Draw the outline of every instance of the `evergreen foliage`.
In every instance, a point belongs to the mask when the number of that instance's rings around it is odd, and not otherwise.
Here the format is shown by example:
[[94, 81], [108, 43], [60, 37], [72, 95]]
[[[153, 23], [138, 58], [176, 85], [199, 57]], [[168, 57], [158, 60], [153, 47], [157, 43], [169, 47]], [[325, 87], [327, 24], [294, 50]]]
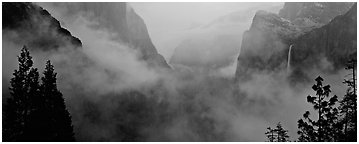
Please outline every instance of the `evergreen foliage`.
[[350, 141], [352, 142], [357, 141], [357, 102], [356, 87], [355, 70], [356, 64], [356, 60], [352, 59], [348, 62], [346, 69], [352, 72], [351, 73], [350, 76], [352, 77], [348, 79], [344, 79], [344, 83], [348, 86], [346, 93], [340, 103], [339, 110], [340, 108], [340, 113], [342, 117], [341, 121], [344, 127], [343, 129], [343, 133], [341, 139], [341, 141]]
[[316, 91], [316, 96], [307, 96], [307, 102], [313, 104], [314, 110], [318, 112], [318, 120], [314, 120], [310, 118], [310, 112], [306, 111], [303, 115], [304, 119], [300, 119], [298, 122], [298, 127], [299, 131], [297, 132], [300, 136], [298, 140], [301, 141], [311, 142], [334, 141], [338, 141], [338, 134], [341, 128], [338, 117], [339, 110], [334, 106], [338, 103], [338, 98], [336, 95], [332, 96], [329, 96], [330, 92], [330, 84], [325, 86], [322, 84], [323, 80], [319, 75], [315, 80], [316, 84], [312, 86], [312, 90]]
[[268, 131], [265, 133], [270, 143], [271, 142], [287, 142], [289, 141], [288, 130], [285, 130], [282, 126], [280, 122], [279, 122], [276, 127], [277, 128], [273, 128], [273, 129], [270, 127], [267, 128]]
[[73, 128], [71, 124], [71, 117], [68, 111], [67, 111], [63, 96], [57, 88], [56, 81], [56, 74], [49, 60], [46, 64], [44, 75], [41, 79], [43, 83], [39, 84], [39, 74], [36, 68], [33, 68], [33, 62], [29, 52], [25, 45], [21, 51], [20, 57], [18, 55], [19, 68], [13, 72], [13, 77], [10, 82], [10, 91], [11, 97], [7, 99], [7, 103], [4, 105], [3, 116], [3, 141], [75, 141], [74, 137]]

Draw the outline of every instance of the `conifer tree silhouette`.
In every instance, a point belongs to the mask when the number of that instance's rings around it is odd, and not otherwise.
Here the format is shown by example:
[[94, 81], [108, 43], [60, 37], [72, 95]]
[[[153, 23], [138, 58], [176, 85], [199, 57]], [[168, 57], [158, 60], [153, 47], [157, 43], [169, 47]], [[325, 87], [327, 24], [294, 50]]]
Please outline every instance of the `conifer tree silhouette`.
[[285, 130], [282, 126], [280, 122], [279, 122], [276, 127], [276, 128], [273, 129], [270, 127], [267, 128], [268, 131], [265, 133], [269, 142], [288, 142], [289, 140], [288, 141], [289, 137], [287, 133], [288, 131], [289, 130]]
[[11, 97], [8, 98], [3, 110], [3, 141], [75, 141], [74, 137], [73, 128], [71, 124], [71, 117], [66, 108], [62, 94], [57, 88], [56, 81], [56, 74], [53, 67], [49, 61], [47, 62], [44, 75], [41, 79], [43, 84], [39, 85], [39, 74], [36, 68], [33, 68], [33, 62], [29, 52], [25, 45], [21, 50], [20, 56], [18, 56], [19, 68], [13, 72], [14, 77], [10, 81], [10, 91]]
[[70, 114], [66, 108], [66, 107], [62, 93], [57, 89], [56, 78], [57, 73], [54, 72], [54, 68], [50, 61], [47, 61], [46, 64], [45, 70], [43, 74], [44, 76], [40, 79], [42, 80], [41, 89], [41, 93], [45, 99], [46, 106], [45, 106], [47, 111], [49, 112], [48, 114], [50, 117], [50, 122], [51, 124], [49, 128], [51, 129], [51, 136], [52, 140], [57, 141], [72, 141], [76, 140], [74, 138], [73, 127], [71, 123], [71, 118]]
[[274, 142], [275, 140], [276, 134], [275, 133], [275, 129], [273, 129], [270, 127], [267, 128], [268, 131], [266, 132], [265, 133], [267, 137], [267, 138], [269, 141], [270, 142]]
[[279, 122], [276, 127], [277, 137], [277, 142], [285, 142], [289, 141], [288, 130], [285, 130], [282, 126], [280, 122]]
[[3, 137], [4, 141], [27, 141], [29, 133], [31, 133], [30, 128], [30, 121], [31, 113], [35, 106], [30, 102], [39, 95], [38, 87], [39, 89], [38, 80], [39, 75], [36, 68], [33, 68], [33, 62], [29, 52], [25, 46], [21, 49], [21, 53], [18, 57], [19, 65], [18, 69], [14, 71], [13, 76], [10, 81], [10, 91], [11, 97], [7, 99], [7, 103], [4, 105], [3, 116]]
[[347, 66], [345, 69], [350, 71], [351, 72], [350, 76], [352, 77], [348, 79], [344, 79], [344, 82], [348, 87], [347, 91], [340, 103], [339, 110], [340, 108], [340, 113], [343, 116], [341, 121], [343, 124], [344, 128], [342, 138], [343, 136], [342, 141], [357, 141], [357, 105], [356, 84], [355, 71], [356, 63], [356, 59], [352, 59], [348, 61]]
[[315, 79], [316, 83], [312, 88], [316, 92], [316, 96], [307, 96], [307, 102], [313, 104], [314, 110], [318, 111], [318, 121], [312, 120], [309, 116], [311, 112], [307, 111], [303, 114], [304, 120], [302, 119], [298, 120], [298, 127], [299, 131], [297, 133], [301, 136], [297, 139], [300, 141], [314, 142], [315, 141], [338, 141], [336, 136], [338, 131], [338, 114], [339, 112], [335, 105], [338, 101], [338, 97], [336, 95], [329, 97], [331, 91], [329, 85], [323, 86], [322, 81], [324, 79], [319, 76]]

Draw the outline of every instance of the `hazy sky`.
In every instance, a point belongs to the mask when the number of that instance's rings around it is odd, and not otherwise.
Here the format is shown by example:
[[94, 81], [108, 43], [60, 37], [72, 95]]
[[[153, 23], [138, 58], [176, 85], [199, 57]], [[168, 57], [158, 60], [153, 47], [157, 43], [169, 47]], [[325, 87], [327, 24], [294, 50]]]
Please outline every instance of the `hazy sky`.
[[135, 10], [144, 20], [147, 26], [150, 36], [158, 51], [167, 58], [168, 58], [171, 53], [170, 52], [177, 43], [172, 41], [176, 41], [180, 35], [186, 32], [189, 27], [208, 23], [214, 20], [219, 17], [233, 12], [240, 11], [244, 9], [257, 9], [259, 10], [270, 7], [273, 7], [272, 13], [273, 12], [277, 13], [283, 4], [284, 3], [272, 3], [256, 2], [252, 3], [246, 2], [226, 2], [222, 3], [218, 2], [208, 2], [204, 3], [198, 2], [170, 2], [168, 3], [162, 2], [142, 3], [136, 2], [131, 3], [131, 5]]

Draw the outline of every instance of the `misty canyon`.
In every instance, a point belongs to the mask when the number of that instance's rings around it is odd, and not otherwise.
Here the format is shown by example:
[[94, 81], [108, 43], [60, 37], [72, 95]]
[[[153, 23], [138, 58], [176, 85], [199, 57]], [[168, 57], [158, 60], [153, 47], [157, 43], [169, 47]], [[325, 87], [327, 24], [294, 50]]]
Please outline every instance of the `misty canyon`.
[[[267, 141], [265, 131], [279, 122], [287, 130], [290, 141], [298, 141], [298, 121], [308, 109], [314, 116], [316, 112], [306, 101], [308, 95], [317, 95], [312, 87], [320, 74], [326, 84], [330, 84], [331, 93], [342, 100], [347, 91], [347, 86], [342, 83], [351, 71], [345, 70], [348, 60], [357, 58], [357, 4], [353, 2], [296, 2], [272, 3], [173, 3], [180, 8], [172, 9], [170, 3], [81, 2], [58, 3], [38, 2], [2, 2], [2, 101], [3, 108], [8, 104], [7, 99], [13, 96], [10, 82], [14, 76], [14, 70], [19, 69], [18, 57], [23, 46], [27, 47], [34, 62], [34, 67], [41, 71], [48, 69], [45, 65], [46, 60], [50, 60], [57, 75], [57, 89], [62, 93], [66, 108], [71, 116], [75, 141], [194, 141], [199, 142], [216, 141]], [[167, 13], [168, 18], [178, 17], [179, 21], [174, 24], [164, 16], [158, 16], [158, 13]]]

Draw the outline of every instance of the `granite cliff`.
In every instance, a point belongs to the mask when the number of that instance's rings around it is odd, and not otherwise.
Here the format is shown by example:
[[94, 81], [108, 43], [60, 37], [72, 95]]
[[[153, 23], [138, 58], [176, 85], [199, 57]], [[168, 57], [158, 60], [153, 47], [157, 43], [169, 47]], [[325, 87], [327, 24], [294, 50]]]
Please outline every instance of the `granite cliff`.
[[[290, 63], [292, 70], [292, 76], [300, 76], [300, 78], [304, 78], [308, 77], [303, 73], [304, 69], [308, 71], [315, 68], [321, 71], [334, 72], [343, 68], [347, 59], [356, 52], [356, 4], [353, 5], [349, 11], [342, 15], [340, 15], [348, 4], [336, 3], [329, 4], [324, 8], [316, 6], [316, 3], [310, 3], [311, 7], [305, 6], [309, 4], [299, 4], [303, 6], [296, 9], [291, 7], [298, 5], [297, 3], [286, 3], [283, 8], [279, 13], [279, 15], [262, 11], [258, 11], [254, 17], [250, 29], [244, 33], [240, 54], [238, 58], [236, 74], [236, 79], [241, 79], [246, 77], [253, 72], [259, 73], [269, 71], [279, 72], [285, 70]], [[313, 22], [308, 24], [296, 23], [297, 20], [305, 18]], [[288, 54], [290, 46], [292, 46], [290, 62], [288, 64]], [[321, 67], [323, 61], [328, 62], [324, 65], [330, 65], [330, 67]], [[316, 15], [319, 8], [323, 11], [320, 15]], [[328, 13], [329, 9], [338, 11]], [[293, 15], [294, 11], [298, 15]], [[335, 5], [338, 9], [334, 9]], [[301, 14], [301, 12], [306, 14]]]
[[2, 3], [3, 28], [3, 40], [5, 39], [10, 40], [16, 43], [19, 43], [23, 45], [27, 45], [31, 49], [51, 50], [52, 49], [70, 45], [72, 47], [81, 47], [82, 45], [81, 41], [77, 38], [71, 35], [69, 31], [61, 26], [59, 21], [51, 16], [48, 11], [39, 6], [32, 3], [13, 3], [5, 2]]

